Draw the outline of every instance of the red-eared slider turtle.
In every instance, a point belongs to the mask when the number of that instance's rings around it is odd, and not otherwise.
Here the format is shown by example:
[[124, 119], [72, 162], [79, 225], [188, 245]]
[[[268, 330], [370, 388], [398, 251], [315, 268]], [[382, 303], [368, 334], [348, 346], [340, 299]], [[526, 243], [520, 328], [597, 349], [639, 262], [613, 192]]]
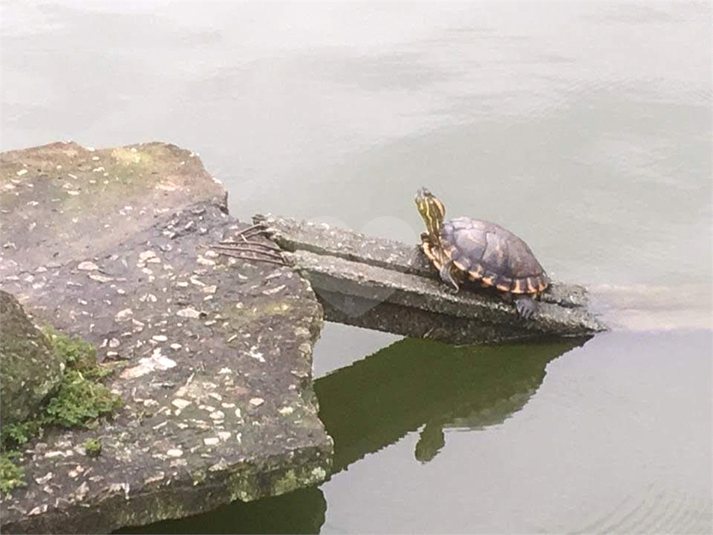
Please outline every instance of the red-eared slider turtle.
[[444, 204], [425, 188], [420, 188], [415, 198], [417, 208], [425, 223], [427, 231], [421, 234], [421, 248], [426, 256], [439, 271], [441, 279], [458, 291], [459, 281], [468, 280], [480, 282], [482, 286], [493, 287], [514, 299], [517, 311], [523, 318], [530, 318], [538, 307], [533, 299], [546, 289], [549, 283], [549, 278], [527, 244], [513, 233], [496, 224], [463, 216], [444, 221], [445, 211]]

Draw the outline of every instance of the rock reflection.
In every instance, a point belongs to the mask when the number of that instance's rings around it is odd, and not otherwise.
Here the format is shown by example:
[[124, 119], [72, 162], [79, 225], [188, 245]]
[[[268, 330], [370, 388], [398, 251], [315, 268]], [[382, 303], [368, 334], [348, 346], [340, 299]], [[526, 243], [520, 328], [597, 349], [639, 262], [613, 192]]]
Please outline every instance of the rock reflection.
[[185, 518], [158, 522], [150, 525], [118, 530], [113, 533], [187, 533], [203, 533], [258, 534], [284, 533], [299, 534], [318, 533], [325, 519], [326, 502], [322, 491], [316, 487], [309, 487], [278, 496], [247, 503], [238, 501], [221, 506], [215, 510]]
[[320, 417], [335, 442], [334, 475], [368, 454], [394, 443], [409, 432], [421, 429], [414, 456], [421, 462], [427, 462], [435, 457], [445, 444], [444, 428], [458, 428], [477, 429], [500, 423], [524, 406], [543, 381], [547, 363], [568, 351], [586, 342], [587, 338], [540, 344], [489, 346], [451, 346], [436, 342], [411, 339], [401, 340], [347, 367], [338, 370], [315, 381], [315, 388], [320, 404]]

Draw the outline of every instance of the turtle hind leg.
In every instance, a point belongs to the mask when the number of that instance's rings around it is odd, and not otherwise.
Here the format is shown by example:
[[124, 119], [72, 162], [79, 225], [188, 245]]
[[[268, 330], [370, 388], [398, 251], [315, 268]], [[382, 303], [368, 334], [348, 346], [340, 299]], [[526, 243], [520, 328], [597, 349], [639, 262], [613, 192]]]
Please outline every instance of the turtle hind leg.
[[454, 289], [454, 293], [459, 291], [459, 284], [455, 279], [452, 272], [452, 261], [448, 261], [444, 262], [439, 270], [439, 275], [443, 281]]
[[533, 314], [537, 311], [538, 307], [537, 302], [533, 299], [531, 295], [527, 294], [519, 294], [521, 295], [514, 296], [515, 306], [518, 313], [522, 318], [527, 319], [531, 318]]

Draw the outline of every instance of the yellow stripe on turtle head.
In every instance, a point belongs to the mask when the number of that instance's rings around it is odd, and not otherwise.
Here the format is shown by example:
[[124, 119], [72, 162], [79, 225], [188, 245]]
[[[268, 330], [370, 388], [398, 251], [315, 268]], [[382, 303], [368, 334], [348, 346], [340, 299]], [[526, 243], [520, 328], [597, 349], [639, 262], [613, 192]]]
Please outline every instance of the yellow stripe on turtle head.
[[418, 211], [422, 218], [426, 226], [428, 232], [433, 239], [439, 236], [441, 227], [445, 216], [445, 208], [442, 202], [438, 199], [426, 188], [420, 188], [415, 197], [415, 201]]

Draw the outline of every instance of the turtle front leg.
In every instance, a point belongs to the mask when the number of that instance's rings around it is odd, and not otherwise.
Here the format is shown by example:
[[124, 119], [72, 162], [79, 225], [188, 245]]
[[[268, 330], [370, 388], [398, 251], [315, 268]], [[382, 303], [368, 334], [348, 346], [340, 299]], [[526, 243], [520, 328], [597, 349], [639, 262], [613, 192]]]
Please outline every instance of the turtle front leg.
[[439, 271], [439, 274], [442, 280], [453, 288], [455, 292], [459, 292], [459, 285], [454, 277], [452, 272], [453, 262], [449, 260], [443, 263]]
[[537, 311], [538, 307], [537, 302], [533, 299], [531, 295], [527, 294], [522, 294], [514, 297], [515, 302], [515, 306], [518, 313], [522, 318], [527, 319], [531, 318], [533, 314]]

